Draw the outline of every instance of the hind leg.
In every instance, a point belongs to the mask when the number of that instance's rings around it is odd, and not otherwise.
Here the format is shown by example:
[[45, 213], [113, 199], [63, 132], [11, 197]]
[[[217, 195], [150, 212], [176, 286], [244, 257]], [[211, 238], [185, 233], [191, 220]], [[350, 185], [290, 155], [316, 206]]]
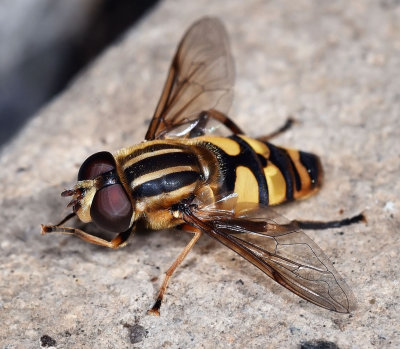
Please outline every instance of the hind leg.
[[355, 216], [339, 220], [329, 221], [307, 221], [295, 220], [291, 221], [291, 224], [294, 223], [300, 228], [306, 230], [317, 230], [322, 229], [337, 228], [361, 222], [367, 222], [366, 217], [362, 213]]
[[257, 139], [264, 142], [269, 140], [285, 132], [293, 126], [293, 125], [296, 121], [294, 118], [290, 117], [288, 117], [285, 122], [285, 124], [281, 126], [281, 127], [269, 134], [261, 137], [258, 137]]

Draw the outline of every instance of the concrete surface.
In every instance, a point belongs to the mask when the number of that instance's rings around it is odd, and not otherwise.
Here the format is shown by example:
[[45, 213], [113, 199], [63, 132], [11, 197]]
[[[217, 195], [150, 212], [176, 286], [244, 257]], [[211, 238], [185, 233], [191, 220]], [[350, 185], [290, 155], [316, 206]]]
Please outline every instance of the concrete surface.
[[[121, 40], [110, 48], [61, 95], [40, 112], [1, 153], [0, 270], [0, 348], [35, 348], [39, 347], [76, 348], [324, 348], [392, 348], [400, 346], [399, 267], [399, 234], [400, 80], [400, 5], [398, 1], [374, 1], [370, 0], [322, 2], [318, 1], [205, 1], [196, 3], [179, 0], [164, 2]], [[237, 71], [236, 96], [231, 116], [253, 136], [273, 130], [290, 114], [300, 122], [274, 143], [316, 152], [321, 156], [326, 174], [324, 187], [316, 197], [279, 208], [287, 218], [330, 219], [365, 211], [369, 224], [309, 234], [326, 252], [353, 290], [358, 300], [358, 309], [351, 315], [336, 314], [306, 303], [274, 283], [253, 267], [207, 237], [202, 238], [172, 279], [160, 317], [146, 316], [146, 311], [152, 304], [164, 272], [190, 238], [178, 232], [138, 233], [126, 248], [115, 251], [89, 245], [73, 237], [40, 235], [40, 223], [55, 223], [68, 211], [58, 193], [73, 184], [80, 164], [89, 154], [103, 149], [114, 150], [122, 146], [141, 141], [159, 96], [173, 52], [185, 29], [196, 19], [205, 14], [220, 16], [229, 30]]]

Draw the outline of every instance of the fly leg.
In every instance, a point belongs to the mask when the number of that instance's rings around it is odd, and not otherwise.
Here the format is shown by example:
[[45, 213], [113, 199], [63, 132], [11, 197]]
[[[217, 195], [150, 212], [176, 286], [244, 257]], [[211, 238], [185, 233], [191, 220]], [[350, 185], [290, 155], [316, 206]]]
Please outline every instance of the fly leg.
[[148, 310], [148, 314], [159, 316], [160, 314], [160, 309], [164, 294], [168, 285], [169, 280], [172, 275], [176, 269], [182, 262], [193, 247], [201, 235], [201, 231], [193, 228], [189, 230], [184, 230], [194, 234], [193, 238], [190, 241], [182, 251], [167, 271], [161, 287], [158, 294], [156, 301], [152, 308]]
[[205, 134], [205, 129], [209, 120], [212, 118], [220, 122], [226, 126], [230, 130], [235, 134], [244, 134], [244, 132], [228, 117], [224, 114], [214, 109], [210, 109], [210, 110], [202, 112], [199, 116], [197, 125], [191, 130], [189, 136], [190, 138], [202, 136]]
[[352, 217], [346, 218], [340, 220], [326, 221], [310, 221], [294, 220], [289, 223], [294, 224], [298, 227], [305, 230], [316, 230], [323, 229], [336, 228], [362, 222], [367, 222], [366, 217], [362, 213]]
[[281, 127], [269, 134], [261, 137], [258, 137], [257, 139], [264, 142], [269, 140], [285, 132], [292, 127], [295, 122], [296, 124], [296, 120], [294, 118], [290, 117], [288, 117], [285, 122], [285, 124], [281, 126]]
[[44, 235], [50, 233], [58, 233], [63, 234], [74, 235], [87, 242], [98, 245], [103, 246], [114, 249], [125, 246], [131, 234], [134, 229], [134, 227], [128, 229], [127, 231], [119, 233], [117, 236], [110, 241], [103, 239], [91, 234], [87, 233], [82, 230], [76, 228], [60, 226], [76, 214], [68, 214], [61, 222], [56, 225], [41, 225], [41, 234]]
[[[199, 122], [190, 133], [190, 137], [195, 137], [204, 135], [204, 130], [207, 123], [210, 118], [212, 118], [220, 122], [226, 126], [234, 134], [244, 134], [243, 130], [237, 125], [227, 116], [225, 114], [211, 108], [210, 110], [202, 112], [199, 118]], [[258, 138], [258, 140], [263, 141], [267, 141], [283, 133], [292, 127], [296, 121], [293, 117], [288, 117], [284, 124], [279, 128], [273, 132], [267, 135]]]

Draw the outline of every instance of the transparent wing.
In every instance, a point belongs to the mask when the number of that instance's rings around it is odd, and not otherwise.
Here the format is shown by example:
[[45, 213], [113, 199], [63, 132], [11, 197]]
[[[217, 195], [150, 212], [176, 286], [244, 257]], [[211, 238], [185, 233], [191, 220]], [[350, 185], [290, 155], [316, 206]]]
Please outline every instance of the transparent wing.
[[254, 204], [251, 210], [245, 209], [239, 212], [230, 208], [220, 209], [210, 206], [204, 209], [193, 208], [184, 213], [184, 220], [216, 239], [256, 266], [262, 271], [280, 284], [299, 296], [317, 305], [330, 310], [346, 314], [355, 308], [355, 300], [351, 291], [322, 250], [302, 231], [293, 223], [281, 216], [277, 216], [270, 208], [262, 208], [254, 209]]
[[234, 81], [234, 67], [226, 31], [222, 23], [217, 18], [203, 18], [192, 25], [186, 33], [179, 45], [171, 66], [164, 89], [146, 135], [146, 140], [151, 140], [179, 125], [198, 118], [199, 114], [203, 111], [215, 109], [223, 113], [227, 113], [232, 101], [232, 89]]
[[223, 114], [215, 110], [211, 110], [206, 112], [202, 112], [192, 119], [184, 120], [180, 121], [179, 124], [172, 125], [167, 129], [165, 129], [158, 134], [157, 139], [163, 139], [190, 138], [202, 136], [207, 134], [211, 134], [214, 136], [227, 137], [233, 134], [244, 134], [244, 132], [231, 120]]

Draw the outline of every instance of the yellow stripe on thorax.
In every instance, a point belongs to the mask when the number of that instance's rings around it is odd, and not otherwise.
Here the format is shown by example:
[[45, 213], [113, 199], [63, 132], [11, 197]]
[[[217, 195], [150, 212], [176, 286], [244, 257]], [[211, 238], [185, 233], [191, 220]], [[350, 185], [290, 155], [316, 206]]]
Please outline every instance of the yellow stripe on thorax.
[[127, 161], [123, 164], [123, 168], [124, 170], [138, 162], [147, 158], [156, 156], [164, 154], [167, 154], [179, 152], [183, 152], [183, 149], [177, 149], [179, 148], [175, 149], [162, 149], [144, 153], [137, 156]]

